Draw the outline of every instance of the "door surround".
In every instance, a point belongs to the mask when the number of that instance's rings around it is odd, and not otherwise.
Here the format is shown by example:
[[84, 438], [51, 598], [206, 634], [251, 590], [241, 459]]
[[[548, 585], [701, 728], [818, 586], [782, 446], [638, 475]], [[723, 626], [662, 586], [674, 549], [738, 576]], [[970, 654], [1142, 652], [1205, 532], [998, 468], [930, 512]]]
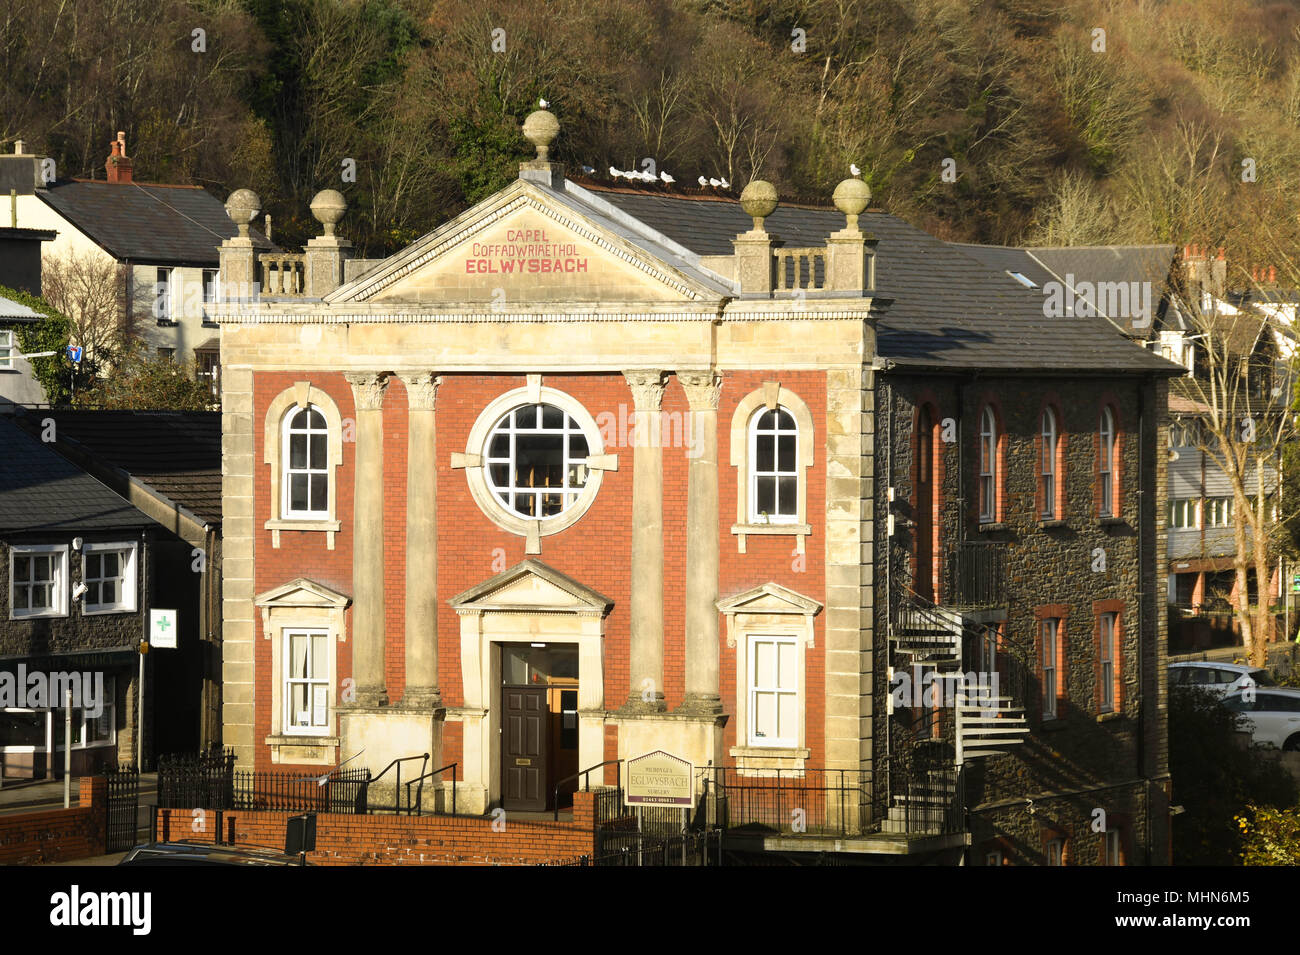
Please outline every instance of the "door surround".
[[577, 644], [579, 661], [579, 769], [595, 765], [604, 759], [604, 686], [603, 653], [605, 619], [614, 602], [592, 589], [534, 559], [528, 559], [449, 600], [460, 619], [461, 665], [464, 705], [447, 716], [463, 723], [464, 804], [471, 811], [485, 811], [501, 802], [501, 644], [542, 642]]

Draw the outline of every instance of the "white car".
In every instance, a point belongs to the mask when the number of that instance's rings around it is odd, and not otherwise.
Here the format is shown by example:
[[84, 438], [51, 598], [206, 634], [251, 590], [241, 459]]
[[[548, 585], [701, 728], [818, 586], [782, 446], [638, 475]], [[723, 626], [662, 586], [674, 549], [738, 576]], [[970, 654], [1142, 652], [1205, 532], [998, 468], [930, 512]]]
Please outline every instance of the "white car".
[[1223, 705], [1234, 712], [1242, 714], [1245, 718], [1255, 744], [1266, 744], [1290, 751], [1300, 750], [1300, 689], [1276, 687], [1267, 689], [1234, 692], [1223, 699]]
[[1274, 687], [1278, 685], [1267, 670], [1243, 664], [1212, 661], [1189, 661], [1173, 663], [1168, 666], [1169, 687], [1193, 687], [1208, 690], [1222, 698], [1245, 687], [1247, 678], [1257, 687]]

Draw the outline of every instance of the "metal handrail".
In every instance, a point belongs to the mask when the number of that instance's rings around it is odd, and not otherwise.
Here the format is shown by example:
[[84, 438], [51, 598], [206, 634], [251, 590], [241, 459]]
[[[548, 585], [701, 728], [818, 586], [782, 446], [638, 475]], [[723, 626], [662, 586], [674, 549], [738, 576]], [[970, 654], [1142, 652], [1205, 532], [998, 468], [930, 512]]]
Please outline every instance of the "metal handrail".
[[[407, 805], [407, 815], [411, 814], [410, 786], [418, 782], [422, 783], [424, 779], [433, 777], [448, 769], [452, 770], [453, 781], [452, 798], [452, 815], [456, 815], [456, 799], [457, 775], [456, 768], [459, 762], [454, 762], [436, 770], [429, 772], [409, 781], [405, 784], [407, 795], [406, 801]], [[422, 814], [422, 797], [423, 785], [417, 792], [417, 809], [416, 814]]]
[[584, 777], [583, 791], [590, 791], [589, 786], [590, 773], [611, 764], [617, 765], [616, 788], [621, 790], [621, 768], [622, 758], [604, 761], [570, 776], [558, 781], [553, 790], [554, 810], [554, 819], [558, 822], [559, 812], [558, 799], [560, 787], [565, 783]]
[[395, 766], [397, 767], [396, 780], [394, 791], [394, 814], [400, 813], [401, 774], [401, 763], [418, 759], [423, 760], [425, 767], [430, 758], [429, 752], [422, 755], [396, 758], [392, 761], [377, 775], [370, 777], [367, 786], [372, 785], [384, 776], [391, 769]]

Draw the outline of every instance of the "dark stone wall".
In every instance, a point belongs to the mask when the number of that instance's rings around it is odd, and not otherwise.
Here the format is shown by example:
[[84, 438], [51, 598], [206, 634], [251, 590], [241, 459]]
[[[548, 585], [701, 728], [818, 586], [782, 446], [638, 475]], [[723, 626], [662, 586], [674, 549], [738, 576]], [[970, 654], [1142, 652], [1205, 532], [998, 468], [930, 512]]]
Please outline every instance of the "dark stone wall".
[[[1077, 864], [1098, 864], [1103, 836], [1092, 831], [1093, 809], [1102, 808], [1126, 832], [1129, 865], [1168, 860], [1166, 722], [1163, 673], [1165, 662], [1165, 579], [1156, 556], [1165, 554], [1164, 522], [1155, 520], [1163, 495], [1167, 385], [1153, 380], [908, 376], [889, 373], [877, 414], [877, 481], [877, 552], [890, 554], [887, 574], [879, 567], [877, 588], [897, 596], [918, 585], [913, 559], [917, 544], [916, 464], [918, 408], [929, 404], [936, 429], [930, 435], [938, 472], [938, 604], [944, 604], [945, 550], [956, 540], [1004, 544], [1006, 615], [1000, 671], [1003, 691], [1026, 709], [1033, 735], [1006, 755], [976, 758], [967, 763], [967, 803], [972, 809], [972, 864], [984, 863], [983, 842], [1005, 839], [1004, 855], [1023, 863], [1041, 863], [1046, 830], [1063, 832]], [[1096, 615], [1098, 601], [1116, 601], [1121, 614], [1122, 706], [1117, 713], [1098, 713]], [[1058, 720], [1042, 720], [1038, 607], [1062, 605], [1046, 615], [1065, 617], [1065, 698]], [[1000, 421], [1000, 521], [983, 527], [978, 520], [979, 415], [986, 401], [993, 401]], [[1117, 517], [1099, 519], [1097, 503], [1097, 433], [1103, 402], [1111, 405], [1118, 420], [1120, 486]], [[1048, 401], [1055, 408], [1064, 448], [1058, 470], [1065, 498], [1054, 523], [1040, 520], [1041, 412]], [[879, 640], [875, 672], [906, 662]], [[884, 712], [886, 680], [876, 680], [876, 702]], [[876, 626], [886, 629], [885, 600], [878, 599]], [[890, 508], [896, 521], [893, 540], [886, 535]], [[894, 751], [909, 743], [895, 731]], [[1033, 798], [1035, 811], [1028, 814], [1025, 800]], [[1095, 570], [1102, 551], [1106, 569]]]

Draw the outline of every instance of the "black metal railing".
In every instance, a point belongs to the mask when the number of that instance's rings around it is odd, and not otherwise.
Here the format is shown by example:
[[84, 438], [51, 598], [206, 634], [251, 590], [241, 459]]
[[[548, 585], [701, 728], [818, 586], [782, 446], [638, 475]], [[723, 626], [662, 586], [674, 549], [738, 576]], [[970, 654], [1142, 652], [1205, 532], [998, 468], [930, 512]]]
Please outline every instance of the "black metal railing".
[[997, 542], [965, 541], [948, 546], [945, 562], [945, 586], [940, 604], [946, 607], [991, 608], [1006, 604], [1006, 544]]
[[727, 767], [707, 767], [700, 771], [704, 774], [700, 807], [696, 814], [695, 825], [700, 828], [741, 829], [779, 833], [849, 836], [869, 831], [871, 783], [871, 771], [807, 768], [800, 770], [743, 770]]
[[[458, 763], [454, 762], [436, 770], [423, 774], [415, 779], [406, 782], [406, 814], [423, 815], [422, 800], [424, 786], [422, 782], [426, 779], [433, 779], [450, 768], [452, 775], [452, 782], [450, 803], [451, 815], [456, 815], [456, 800]], [[418, 784], [416, 798], [413, 807], [410, 790], [410, 786]], [[438, 811], [435, 799], [434, 813]]]
[[160, 756], [158, 763], [158, 807], [171, 809], [198, 808], [221, 810], [260, 810], [360, 814], [368, 812], [368, 789], [372, 779], [368, 769], [334, 769], [319, 775], [236, 770], [234, 752], [215, 750], [205, 754]]
[[[369, 779], [372, 786], [387, 775], [390, 770], [395, 770], [395, 780], [393, 788], [393, 801], [392, 812], [399, 815], [402, 811], [400, 801], [403, 790], [401, 778], [401, 768], [403, 763], [418, 760], [423, 761], [420, 770], [420, 778], [422, 778], [430, 757], [428, 753], [418, 755], [395, 758], [378, 774]], [[408, 810], [409, 808], [409, 787], [406, 791], [408, 796]]]
[[134, 766], [120, 766], [113, 769], [107, 769], [103, 772], [107, 780], [105, 831], [106, 852], [116, 852], [132, 848], [138, 841], [139, 769]]
[[608, 793], [606, 788], [598, 790], [596, 823], [599, 824], [601, 820], [600, 812], [602, 799], [607, 801], [613, 799], [615, 807], [621, 804], [622, 797], [621, 776], [621, 767], [622, 759], [613, 759], [604, 761], [558, 781], [553, 789], [554, 820], [558, 821], [560, 809], [559, 801], [560, 791], [565, 784], [576, 781], [581, 778], [583, 782], [581, 787], [583, 791], [590, 791], [590, 773], [609, 765], [616, 765], [616, 785], [614, 791], [617, 794], [611, 797]]
[[879, 788], [876, 810], [883, 832], [912, 836], [916, 835], [960, 833], [966, 831], [965, 780], [963, 769], [955, 765], [955, 751], [949, 740], [934, 739], [915, 742], [898, 750], [887, 759], [887, 784]]

